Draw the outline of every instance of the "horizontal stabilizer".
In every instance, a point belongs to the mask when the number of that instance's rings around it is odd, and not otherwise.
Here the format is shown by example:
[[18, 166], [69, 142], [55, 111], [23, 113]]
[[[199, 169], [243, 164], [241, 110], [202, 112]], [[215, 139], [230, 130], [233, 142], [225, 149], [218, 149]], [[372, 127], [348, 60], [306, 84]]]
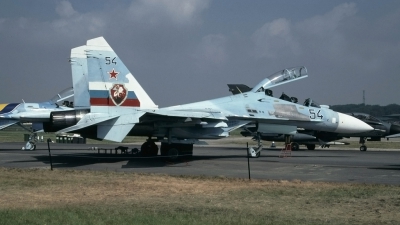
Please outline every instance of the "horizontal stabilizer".
[[19, 122], [15, 120], [0, 120], [0, 130], [4, 129], [5, 128], [15, 124]]
[[137, 115], [137, 114], [133, 116], [131, 115], [121, 115], [120, 117], [109, 120], [106, 121], [98, 124], [97, 133], [97, 138], [102, 139], [118, 142], [121, 142], [128, 134], [135, 124], [139, 122], [139, 117], [144, 114]]

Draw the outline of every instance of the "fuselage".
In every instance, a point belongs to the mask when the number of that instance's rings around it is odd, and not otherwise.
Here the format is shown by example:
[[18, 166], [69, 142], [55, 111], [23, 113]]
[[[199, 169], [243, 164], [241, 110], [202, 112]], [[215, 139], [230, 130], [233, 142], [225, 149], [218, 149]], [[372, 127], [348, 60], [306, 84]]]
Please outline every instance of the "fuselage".
[[14, 120], [18, 120], [20, 122], [48, 122], [50, 118], [50, 113], [54, 111], [70, 110], [72, 108], [57, 105], [49, 102], [43, 102], [41, 103], [16, 103], [0, 104], [0, 119]]
[[370, 126], [358, 119], [341, 113], [336, 112], [328, 108], [320, 108], [302, 105], [275, 98], [264, 94], [264, 92], [246, 92], [248, 93], [239, 94], [216, 99], [181, 105], [164, 108], [169, 110], [190, 111], [202, 111], [212, 113], [218, 113], [223, 115], [230, 120], [244, 120], [255, 121], [259, 123], [276, 124], [296, 126], [299, 128], [310, 129], [321, 131], [343, 133], [365, 132], [373, 129]]

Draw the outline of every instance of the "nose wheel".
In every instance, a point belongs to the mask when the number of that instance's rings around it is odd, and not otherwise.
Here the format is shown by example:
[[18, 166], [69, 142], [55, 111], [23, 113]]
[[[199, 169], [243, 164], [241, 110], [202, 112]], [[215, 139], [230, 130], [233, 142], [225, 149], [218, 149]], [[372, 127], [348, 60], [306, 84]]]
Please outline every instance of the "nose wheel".
[[367, 151], [367, 146], [365, 144], [366, 137], [360, 137], [360, 141], [358, 142], [362, 145], [360, 147], [360, 151]]
[[363, 145], [361, 146], [360, 147], [360, 151], [366, 151], [367, 150], [367, 146]]
[[36, 143], [38, 139], [37, 133], [31, 133], [31, 134], [28, 141], [25, 146], [26, 147], [22, 147], [22, 150], [27, 150], [34, 151], [36, 148]]
[[27, 150], [34, 151], [36, 148], [36, 144], [34, 142], [28, 141], [25, 146], [25, 150]]
[[253, 148], [254, 147], [250, 147], [246, 150], [248, 150], [248, 155], [251, 157], [256, 158], [260, 157], [261, 151], [263, 147], [261, 139], [261, 135], [258, 131], [257, 134], [253, 139], [257, 141], [257, 147]]

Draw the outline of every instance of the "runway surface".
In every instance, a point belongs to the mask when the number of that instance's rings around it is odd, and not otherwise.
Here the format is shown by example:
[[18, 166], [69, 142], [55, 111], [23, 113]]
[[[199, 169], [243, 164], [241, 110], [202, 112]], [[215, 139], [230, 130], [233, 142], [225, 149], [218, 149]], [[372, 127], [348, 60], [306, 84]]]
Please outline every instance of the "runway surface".
[[[400, 151], [378, 151], [370, 150], [366, 152], [362, 152], [355, 150], [337, 150], [332, 149], [293, 151], [291, 157], [279, 158], [281, 151], [277, 149], [264, 149], [259, 158], [250, 158], [251, 179], [295, 180], [310, 181], [340, 182], [363, 183], [392, 184], [400, 185]], [[195, 146], [193, 157], [189, 159], [179, 159], [173, 162], [166, 158], [140, 158], [130, 154], [105, 154], [103, 149], [99, 155], [97, 150], [88, 150], [93, 145], [75, 144], [57, 144], [51, 142], [50, 146], [52, 158], [53, 168], [64, 169], [99, 170], [134, 172], [143, 173], [155, 173], [177, 175], [197, 175], [248, 178], [248, 164], [245, 147]], [[50, 164], [47, 143], [39, 143], [36, 151], [20, 151], [24, 143], [0, 143], [0, 167], [25, 168], [50, 168]], [[103, 144], [96, 147], [104, 149], [113, 149], [116, 145]], [[140, 146], [128, 145], [131, 148]]]

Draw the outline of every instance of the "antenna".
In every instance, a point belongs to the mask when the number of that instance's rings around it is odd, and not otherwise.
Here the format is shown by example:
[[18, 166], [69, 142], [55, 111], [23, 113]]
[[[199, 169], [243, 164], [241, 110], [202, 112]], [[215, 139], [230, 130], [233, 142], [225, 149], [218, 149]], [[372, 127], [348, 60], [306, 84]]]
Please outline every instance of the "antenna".
[[363, 90], [363, 104], [365, 107], [365, 90]]

